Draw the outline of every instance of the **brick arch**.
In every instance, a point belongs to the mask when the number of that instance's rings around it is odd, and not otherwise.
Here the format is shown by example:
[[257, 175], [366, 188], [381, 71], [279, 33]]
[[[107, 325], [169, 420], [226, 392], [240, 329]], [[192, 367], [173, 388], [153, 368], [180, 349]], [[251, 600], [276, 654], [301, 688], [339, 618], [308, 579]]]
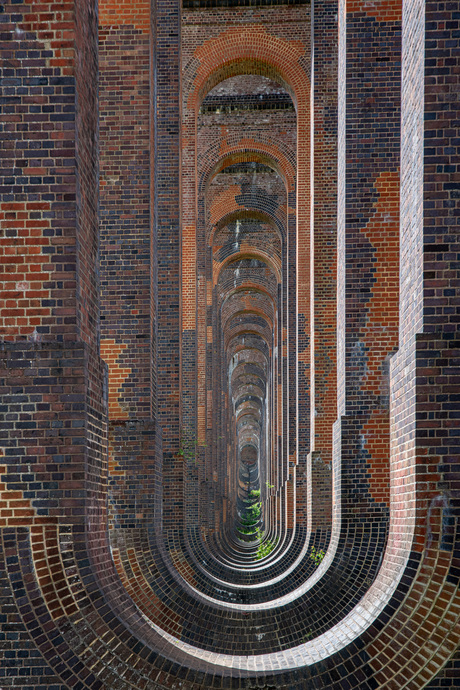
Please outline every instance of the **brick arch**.
[[213, 177], [226, 168], [237, 163], [250, 162], [258, 162], [266, 165], [274, 170], [284, 179], [287, 192], [293, 191], [295, 187], [295, 167], [288, 154], [287, 147], [280, 141], [276, 145], [270, 143], [248, 138], [241, 138], [237, 141], [229, 143], [227, 139], [224, 149], [221, 141], [208, 148], [200, 160], [202, 172], [198, 188], [200, 193], [204, 193]]
[[[247, 442], [246, 441], [242, 447], [241, 446], [240, 452], [241, 452], [246, 448], [250, 448], [255, 450], [256, 452], [257, 450], [256, 446], [251, 443]], [[242, 459], [244, 463], [244, 459], [242, 457]]]
[[258, 407], [262, 407], [262, 403], [259, 397], [251, 394], [245, 391], [240, 394], [238, 394], [235, 400], [235, 406], [237, 410], [247, 404], [245, 403], [250, 403]]
[[[235, 341], [232, 345], [232, 350], [229, 345], [228, 354], [229, 358], [231, 358], [238, 354], [238, 358], [243, 357], [244, 361], [259, 364], [263, 363], [266, 367], [268, 360], [266, 354], [256, 347], [240, 346]], [[246, 358], [250, 355], [255, 358], [252, 361]]]
[[252, 415], [260, 415], [260, 405], [258, 399], [250, 398], [242, 402], [237, 406], [236, 415], [237, 421], [241, 417]]
[[265, 380], [259, 376], [252, 375], [252, 379], [250, 379], [251, 375], [244, 372], [244, 371], [235, 374], [234, 370], [231, 377], [231, 386], [240, 385], [250, 383], [259, 387], [261, 391], [265, 392], [266, 386], [267, 385]]
[[231, 379], [231, 384], [236, 386], [245, 385], [252, 385], [258, 387], [263, 393], [266, 388], [266, 381], [259, 376], [251, 375], [242, 371], [236, 374], [233, 371]]
[[267, 338], [266, 333], [265, 335], [266, 328], [256, 327], [249, 328], [247, 327], [240, 330], [236, 328], [232, 329], [228, 332], [224, 332], [224, 343], [226, 344], [231, 342], [235, 338], [247, 336], [259, 336], [265, 343], [270, 350], [271, 348], [270, 343]]
[[[274, 286], [278, 285], [274, 274], [271, 273], [266, 276], [259, 276], [251, 280], [249, 276], [247, 275], [240, 276], [237, 280], [237, 286], [252, 287], [256, 288], [259, 287], [264, 287], [269, 292], [274, 292]], [[233, 290], [234, 280], [232, 280], [231, 275], [225, 275], [226, 271], [220, 275], [220, 279], [216, 286], [221, 297], [230, 290]], [[249, 273], [250, 273], [250, 269], [244, 269]]]
[[[260, 339], [269, 352], [272, 349], [270, 344], [259, 331], [256, 327], [252, 329], [247, 329], [242, 333], [233, 333], [229, 340], [229, 344], [236, 340], [238, 340], [244, 337], [252, 338], [256, 340], [256, 341]], [[246, 347], [245, 343], [241, 343], [242, 347]]]
[[260, 414], [260, 407], [258, 401], [257, 403], [252, 399], [250, 400], [246, 400], [239, 405], [236, 414], [238, 421], [240, 417], [253, 415]]
[[240, 399], [242, 395], [249, 395], [252, 397], [256, 397], [262, 401], [263, 391], [260, 387], [256, 386], [253, 384], [247, 384], [242, 383], [237, 388], [235, 392], [236, 401]]
[[249, 425], [239, 431], [239, 439], [238, 450], [241, 457], [241, 451], [246, 447], [251, 446], [256, 449], [260, 448], [258, 443], [256, 446], [257, 433], [254, 428], [249, 428]]
[[243, 395], [249, 395], [252, 397], [256, 397], [262, 401], [263, 399], [263, 393], [264, 395], [263, 389], [256, 385], [251, 383], [247, 383], [241, 382], [235, 390], [235, 396], [237, 400]]
[[[222, 32], [218, 37], [207, 41], [195, 51], [194, 58], [185, 70], [183, 82], [183, 92], [186, 106], [192, 117], [186, 115], [185, 126], [187, 141], [184, 153], [191, 161], [195, 160], [194, 142], [196, 135], [196, 123], [197, 109], [205, 91], [232, 74], [243, 73], [248, 70], [277, 76], [289, 86], [288, 90], [293, 93], [297, 104], [297, 116], [305, 123], [309, 118], [309, 94], [308, 77], [300, 62], [304, 54], [304, 46], [294, 41], [290, 42], [271, 35], [259, 27], [253, 26], [237, 32], [231, 30]], [[191, 248], [191, 241], [197, 230], [194, 215], [195, 202], [190, 197], [189, 205], [184, 218], [184, 229], [187, 237], [183, 246], [183, 255], [188, 257], [183, 263], [182, 282], [184, 291], [193, 298], [196, 288], [194, 281], [194, 271], [195, 255]], [[308, 230], [307, 226], [309, 178], [308, 172], [309, 144], [306, 136], [298, 146], [297, 157], [297, 164], [304, 173], [304, 185], [306, 193], [302, 193], [305, 241], [302, 246], [308, 245]], [[188, 312], [187, 327], [193, 327], [196, 323], [196, 318]], [[286, 173], [290, 166], [284, 165]], [[184, 208], [188, 207], [184, 199]], [[271, 153], [267, 149], [263, 153]]]
[[218, 282], [220, 274], [233, 262], [245, 259], [253, 259], [260, 260], [267, 264], [270, 267], [277, 278], [278, 282], [281, 282], [281, 262], [276, 260], [276, 256], [274, 257], [261, 250], [253, 249], [243, 250], [229, 256], [219, 264], [215, 260], [213, 270], [213, 283], [215, 286]]
[[230, 333], [240, 333], [243, 335], [248, 335], [256, 333], [265, 333], [270, 335], [270, 340], [273, 335], [273, 331], [269, 323], [262, 324], [256, 323], [252, 323], [249, 321], [245, 321], [247, 322], [229, 324], [228, 321], [224, 329], [223, 334], [226, 339]]
[[214, 197], [208, 209], [209, 217], [209, 224], [208, 228], [215, 226], [224, 215], [251, 210], [265, 212], [273, 217], [281, 228], [286, 225], [286, 210], [281, 204], [278, 208], [275, 213], [270, 214], [266, 209], [266, 202], [261, 208], [255, 204], [253, 199], [251, 199], [251, 205], [243, 204], [236, 198], [242, 196], [241, 187], [234, 185], [233, 188], [229, 187], [225, 192], [218, 197]]
[[208, 242], [211, 246], [214, 242], [215, 235], [227, 225], [239, 219], [254, 219], [271, 225], [276, 232], [278, 232], [280, 241], [283, 241], [286, 233], [282, 220], [262, 210], [254, 208], [236, 208], [226, 213], [215, 223], [210, 226]]
[[[240, 451], [246, 445], [250, 442], [253, 447], [256, 447], [254, 435], [255, 433], [257, 435], [261, 428], [260, 420], [261, 418], [261, 411], [257, 414], [256, 410], [248, 409], [238, 417], [236, 424], [239, 442], [239, 447]], [[257, 443], [257, 447], [261, 447], [259, 443]]]
[[[183, 292], [187, 299], [185, 306], [190, 303], [194, 304], [194, 299], [196, 294], [198, 304], [205, 308], [206, 298], [204, 288], [200, 291], [195, 282], [196, 266], [195, 246], [201, 244], [205, 246], [203, 228], [197, 224], [203, 221], [195, 216], [202, 200], [197, 197], [198, 188], [190, 185], [184, 190], [183, 205], [184, 210], [183, 225]], [[309, 205], [309, 143], [308, 136], [298, 141], [296, 155], [291, 153], [286, 159], [293, 162], [293, 170], [301, 170], [302, 173], [298, 190], [300, 205], [297, 226], [291, 229], [290, 239], [296, 234], [302, 247], [308, 249], [309, 229], [308, 219]], [[183, 169], [186, 179], [192, 180], [197, 168], [196, 151], [195, 146], [197, 110], [184, 108], [184, 137], [183, 160], [185, 164]], [[275, 58], [270, 65], [261, 67], [263, 61], [256, 67], [256, 59], [246, 60], [243, 66], [238, 57], [231, 70], [246, 70], [250, 64], [260, 74], [262, 69], [271, 76], [275, 75]], [[200, 332], [200, 325], [195, 318], [190, 318], [187, 313], [187, 321], [182, 323], [189, 333], [196, 332], [198, 342], [206, 342], [205, 332]], [[297, 115], [304, 118], [304, 124], [308, 121], [309, 111], [309, 97], [307, 88], [297, 104]], [[234, 351], [238, 353], [238, 359], [246, 360], [249, 354], [247, 346], [242, 347], [232, 343], [227, 351], [227, 355]], [[267, 369], [267, 356], [255, 347], [250, 355], [252, 361], [259, 362], [264, 360]], [[296, 69], [302, 75], [300, 92], [305, 85], [306, 75], [300, 62], [294, 66], [287, 67], [295, 73]], [[193, 70], [197, 76], [200, 71], [199, 61], [195, 53], [194, 63], [190, 65], [190, 75]], [[253, 281], [248, 281], [239, 286], [244, 290], [261, 288]], [[277, 46], [289, 46], [291, 50], [296, 44], [277, 39]], [[226, 74], [214, 72], [212, 79], [217, 82]], [[294, 60], [300, 60], [304, 50], [297, 45], [298, 51]], [[204, 349], [202, 355], [198, 355], [198, 369], [201, 362], [205, 362]], [[303, 289], [302, 294], [305, 298], [305, 306], [308, 302], [308, 291]], [[291, 198], [289, 212], [295, 208], [295, 201]], [[184, 83], [184, 94], [185, 98], [188, 87], [185, 78]], [[256, 29], [261, 33], [265, 35], [266, 31]], [[296, 188], [291, 183], [291, 192]], [[307, 262], [304, 263], [308, 274]], [[253, 44], [253, 35], [249, 43]], [[309, 127], [304, 129], [309, 134]], [[306, 316], [309, 311], [304, 308]], [[281, 51], [278, 57], [282, 60]]]
[[246, 313], [244, 310], [239, 309], [240, 305], [238, 302], [235, 306], [236, 311], [232, 309], [222, 318], [222, 330], [224, 335], [224, 339], [228, 340], [228, 333], [233, 332], [237, 327], [248, 328], [256, 327], [266, 331], [268, 331], [276, 336], [277, 326], [272, 320], [265, 310], [264, 312], [261, 306], [260, 310], [255, 307], [251, 309], [250, 316], [260, 316], [265, 323], [263, 326], [260, 324], [251, 324], [250, 320], [240, 324], [232, 324], [233, 319]]
[[[247, 371], [248, 363], [239, 363], [234, 369], [232, 373], [232, 380], [235, 376], [246, 375], [250, 375], [260, 380], [266, 380], [263, 372], [261, 369], [259, 372], [253, 371]], [[238, 371], [243, 367], [243, 372]]]
[[[285, 85], [296, 106], [298, 123], [308, 123], [310, 105], [308, 76], [301, 61], [305, 56], [305, 47], [299, 42], [280, 39], [259, 26], [247, 26], [241, 31], [223, 31], [217, 37], [204, 42], [195, 52], [184, 72], [183, 85], [183, 129], [182, 170], [186, 179], [196, 179], [197, 172], [201, 176], [203, 159], [198, 160], [196, 149], [198, 108], [207, 91], [222, 80], [234, 75], [250, 72], [269, 76]], [[195, 247], [207, 245], [204, 230], [201, 226], [205, 218], [196, 215], [202, 203], [200, 186], [196, 183], [194, 190], [190, 184], [184, 187], [182, 201], [183, 214], [182, 219], [182, 331], [196, 334], [198, 375], [197, 382], [197, 405], [204, 409], [206, 405], [205, 393], [206, 381], [205, 370], [206, 354], [204, 345], [207, 337], [205, 326], [198, 318], [198, 313], [206, 309], [207, 298], [204, 280], [196, 282], [197, 255]], [[296, 234], [301, 246], [308, 251], [309, 235], [309, 142], [307, 136], [297, 141], [297, 152], [286, 154], [283, 164], [285, 180], [289, 177], [289, 183], [285, 186], [290, 207], [295, 208], [294, 195], [295, 187], [293, 171], [301, 170], [302, 177], [298, 191], [301, 204], [297, 224], [291, 226], [291, 236]], [[199, 417], [197, 436], [201, 440], [206, 437], [205, 414]], [[232, 202], [227, 193], [221, 205], [222, 211], [228, 201], [232, 210], [244, 210], [236, 201]], [[273, 154], [273, 142], [264, 142], [262, 154]], [[304, 289], [301, 294], [305, 299], [304, 313], [308, 315], [308, 291]], [[280, 219], [280, 226], [288, 226], [288, 204], [286, 204], [285, 218]], [[218, 155], [225, 153], [225, 145], [223, 141]], [[188, 353], [183, 351], [183, 360], [188, 359]], [[189, 336], [183, 346], [187, 348], [190, 341]], [[198, 304], [198, 309], [190, 308], [190, 304]]]
[[225, 297], [220, 306], [222, 312], [226, 306], [228, 307], [229, 300], [234, 298], [238, 293], [245, 293], [250, 300], [254, 294], [263, 295], [267, 299], [271, 305], [273, 309], [273, 314], [277, 313], [276, 312], [273, 297], [267, 290], [260, 286], [247, 283], [246, 285], [241, 285], [228, 292]]
[[[417, 435], [412, 450], [412, 438], [401, 439], [401, 452], [394, 469], [398, 482], [396, 494], [397, 506], [395, 522], [394, 574], [389, 567], [375, 593], [375, 600], [382, 601], [382, 593], [394, 577], [404, 575], [400, 589], [376, 624], [355, 643], [348, 643], [362, 619], [357, 615], [347, 629], [344, 625], [341, 655], [330, 652], [338, 647], [332, 633], [325, 638], [327, 662], [316, 665], [314, 677], [304, 671], [299, 676], [286, 676], [286, 683], [300, 687], [328, 685], [329, 670], [333, 668], [343, 685], [358, 687], [370, 679], [367, 662], [378, 675], [374, 680], [382, 687], [403, 685], [418, 687], [428, 681], [450, 653], [452, 645], [458, 642], [458, 612], [459, 608], [457, 552], [446, 549], [442, 539], [444, 516], [435, 491], [445, 488], [439, 485], [426, 486], [427, 478], [437, 481], [436, 439], [423, 441], [422, 432], [430, 439], [430, 415], [435, 413], [421, 399], [431, 392], [418, 381], [423, 377], [423, 362], [428, 352], [442, 376], [449, 374], [444, 368], [439, 351], [449, 343], [434, 339], [441, 336], [438, 330], [431, 340], [418, 338], [416, 355], [423, 361], [407, 374], [403, 371], [412, 367], [411, 353], [402, 352], [395, 361], [405, 375], [414, 379], [406, 381], [415, 407], [410, 416], [401, 410], [402, 421], [408, 426], [417, 423]], [[63, 677], [70, 687], [97, 687], [101, 685], [123, 688], [161, 685], [170, 687], [178, 682], [167, 675], [173, 660], [183, 663], [189, 673], [187, 684], [206, 685], [212, 671], [228, 673], [217, 666], [223, 660], [218, 657], [209, 661], [209, 655], [196, 659], [190, 649], [185, 652], [164, 639], [152, 640], [153, 632], [139, 617], [138, 612], [119, 589], [119, 580], [111, 576], [111, 561], [107, 559], [108, 549], [101, 555], [103, 538], [88, 529], [87, 539], [94, 552], [87, 554], [83, 538], [84, 528], [81, 503], [72, 517], [72, 525], [47, 526], [42, 530], [40, 524], [33, 524], [31, 529], [21, 521], [14, 547], [10, 541], [15, 523], [6, 531], [5, 542], [10, 583], [14, 584], [17, 606], [24, 624], [50, 664], [58, 671], [64, 668]], [[284, 653], [272, 659], [268, 657], [266, 667], [262, 658], [234, 662], [235, 671], [233, 680], [239, 681], [246, 671], [252, 678], [245, 685], [272, 687], [278, 683], [271, 677], [255, 678], [254, 668], [275, 669], [287, 668], [296, 654], [302, 663], [310, 662], [313, 667], [318, 658], [298, 650], [291, 654]], [[372, 15], [376, 6], [398, 8], [398, 2], [381, 3], [349, 1], [348, 13], [359, 12], [357, 27], [362, 26], [363, 17]], [[435, 20], [428, 25], [428, 34], [426, 46], [427, 64], [432, 70], [433, 51], [439, 50], [439, 58], [444, 57], [436, 32], [440, 27]], [[426, 194], [428, 201], [421, 200], [420, 208], [426, 202], [428, 211], [433, 203], [439, 203], [436, 221], [443, 220], [442, 199], [433, 200], [433, 190], [429, 188], [432, 175], [427, 162]], [[436, 101], [435, 90], [427, 80], [427, 103], [437, 108], [448, 124], [450, 115], [445, 102]], [[103, 523], [103, 508], [97, 513], [89, 491], [85, 499], [86, 517], [99, 524]], [[127, 578], [142, 571], [143, 562], [133, 548], [126, 569]], [[60, 70], [64, 61], [69, 74], [72, 69], [69, 56], [72, 48], [69, 44], [65, 58], [58, 58], [55, 50], [50, 60], [51, 68]], [[408, 553], [406, 570], [401, 570], [404, 565], [398, 538], [409, 548], [413, 545], [413, 553]], [[147, 597], [151, 583], [139, 578], [133, 589], [142, 590]], [[90, 578], [99, 577], [106, 582], [107, 597], [97, 591], [97, 582]], [[63, 574], [51, 565], [53, 557], [61, 560], [68, 571]], [[455, 181], [447, 176], [439, 182], [438, 195], [446, 193], [446, 180]], [[441, 11], [440, 2], [426, 4], [432, 15]], [[70, 530], [75, 544], [74, 553], [65, 548]], [[412, 519], [414, 535], [413, 543], [404, 529]], [[74, 5], [79, 12], [84, 3], [69, 3], [69, 23]], [[19, 587], [21, 570], [25, 576], [25, 596]], [[212, 687], [230, 686], [230, 681], [218, 679]], [[29, 24], [23, 22], [22, 29], [26, 29], [25, 40], [31, 41]], [[28, 371], [31, 352], [26, 349], [24, 370]], [[58, 509], [67, 509], [66, 493]], [[120, 632], [120, 618], [126, 626], [117, 639], [115, 633]], [[435, 410], [437, 415], [448, 414], [447, 408]], [[93, 568], [96, 575], [90, 573], [89, 563], [98, 565], [99, 569]], [[40, 572], [46, 552], [48, 573], [45, 568]], [[401, 669], [407, 674], [405, 678], [398, 678], [397, 674]], [[160, 661], [155, 652], [150, 655], [153, 645], [159, 651]], [[53, 581], [57, 591], [53, 592], [48, 578]], [[446, 482], [456, 479], [448, 475], [446, 469]], [[61, 600], [68, 618], [62, 615]], [[204, 669], [210, 673], [203, 682]], [[442, 623], [436, 629], [436, 616]], [[48, 32], [49, 21], [42, 21]], [[415, 558], [425, 551], [421, 561]], [[408, 43], [405, 48], [406, 52], [413, 47]], [[90, 596], [83, 596], [86, 586]], [[161, 653], [168, 657], [168, 662], [161, 658]], [[112, 668], [117, 675], [116, 679], [110, 673]], [[191, 673], [192, 668], [197, 668], [197, 675]], [[83, 469], [92, 469], [87, 462]], [[166, 614], [159, 611], [159, 620]], [[146, 640], [152, 647], [143, 646]], [[35, 655], [29, 648], [26, 654]], [[108, 601], [112, 611], [106, 610]], [[88, 339], [95, 335], [89, 331]], [[390, 541], [389, 553], [394, 544]], [[91, 675], [93, 669], [98, 679]], [[429, 421], [423, 424], [425, 415]], [[81, 645], [74, 644], [79, 638]], [[408, 588], [409, 596], [404, 600]], [[439, 21], [446, 21], [443, 15]], [[49, 45], [43, 45], [50, 52]], [[178, 622], [171, 618], [171, 624]], [[426, 219], [429, 224], [430, 212]], [[64, 484], [63, 491], [69, 490]], [[130, 631], [135, 631], [137, 638]]]
[[[234, 319], [240, 318], [246, 316], [252, 317], [259, 316], [265, 321], [265, 327], [273, 330], [273, 323], [271, 319], [261, 310], [251, 309], [253, 310], [241, 310], [233, 313], [228, 316], [223, 324], [223, 328], [229, 328], [233, 327], [229, 322]], [[251, 323], [248, 320], [247, 323]]]
[[305, 52], [305, 46], [297, 41], [287, 41], [267, 32], [264, 28], [256, 25], [223, 31], [218, 37], [207, 40], [195, 50], [194, 59], [185, 69], [183, 84], [187, 107], [197, 109], [207, 93], [219, 83], [230, 76], [251, 73], [269, 77], [281, 82], [293, 99], [298, 108], [304, 97], [308, 104], [309, 89], [306, 85], [307, 75], [299, 63]]

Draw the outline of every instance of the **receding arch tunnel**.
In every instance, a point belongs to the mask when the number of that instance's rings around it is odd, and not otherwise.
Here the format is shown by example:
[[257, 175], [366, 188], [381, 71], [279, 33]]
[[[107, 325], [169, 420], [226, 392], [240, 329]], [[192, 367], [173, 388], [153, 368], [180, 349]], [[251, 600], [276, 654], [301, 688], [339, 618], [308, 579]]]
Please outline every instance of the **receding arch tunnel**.
[[[173, 598], [161, 599], [175, 653], [202, 659], [212, 668], [269, 678], [274, 687], [285, 687], [272, 669], [306, 670], [327, 656], [326, 648], [342, 649], [349, 635], [346, 621], [368, 597], [370, 616], [377, 615], [374, 593], [393, 566], [381, 564], [388, 537], [388, 469], [381, 450], [390, 437], [384, 397], [375, 397], [373, 389], [385, 387], [385, 358], [394, 351], [395, 341], [386, 336], [380, 364], [371, 360], [372, 376], [355, 385], [352, 372], [361, 365], [372, 329], [379, 329], [371, 301], [365, 308], [366, 318], [354, 326], [354, 302], [339, 287], [345, 279], [350, 285], [363, 267], [353, 255], [354, 239], [334, 223], [335, 179], [332, 173], [337, 129], [327, 127], [328, 104], [310, 113], [310, 34], [307, 30], [300, 41], [250, 26], [236, 33], [223, 31], [206, 42], [206, 59], [199, 43], [188, 57], [182, 83], [181, 277], [179, 452], [162, 481], [180, 481], [183, 511], [178, 511], [171, 531], [166, 520], [158, 537], [165, 568], [175, 579]], [[337, 300], [339, 316], [345, 311], [348, 332], [336, 331]], [[393, 334], [398, 327], [397, 313], [390, 308], [388, 318]], [[368, 400], [370, 413], [363, 414], [354, 401]], [[348, 263], [342, 264], [343, 241], [348, 243]], [[256, 55], [253, 46], [260, 37], [265, 49]], [[172, 494], [163, 492], [162, 507], [169, 506]], [[200, 617], [184, 612], [195, 610], [199, 600]], [[162, 590], [162, 580], [155, 578], [155, 591]], [[377, 253], [375, 238], [367, 238]], [[353, 337], [361, 327], [363, 339]]]
[[3, 269], [0, 426], [2, 430], [0, 488], [0, 684], [30, 690], [205, 690], [406, 689], [459, 687], [460, 552], [458, 546], [458, 241], [453, 231], [457, 210], [458, 171], [452, 161], [458, 145], [458, 6], [438, 0], [295, 0], [66, 0], [46, 4], [16, 0], [1, 7], [3, 94], [0, 263]]

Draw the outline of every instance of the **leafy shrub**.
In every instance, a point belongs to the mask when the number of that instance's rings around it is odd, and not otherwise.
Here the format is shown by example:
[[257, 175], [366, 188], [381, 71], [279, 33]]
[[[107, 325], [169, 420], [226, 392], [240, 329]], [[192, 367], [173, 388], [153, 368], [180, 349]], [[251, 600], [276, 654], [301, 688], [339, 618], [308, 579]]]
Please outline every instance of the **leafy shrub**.
[[316, 550], [314, 546], [311, 547], [310, 556], [309, 555], [310, 559], [311, 560], [317, 565], [319, 565], [322, 561], [325, 555], [325, 551], [322, 549]]
[[263, 543], [262, 542], [263, 537], [264, 533], [257, 529], [257, 536], [261, 543], [260, 543], [255, 556], [255, 560], [260, 560], [265, 557], [269, 555], [274, 549], [277, 543], [277, 539], [273, 541], [272, 540], [268, 540]]

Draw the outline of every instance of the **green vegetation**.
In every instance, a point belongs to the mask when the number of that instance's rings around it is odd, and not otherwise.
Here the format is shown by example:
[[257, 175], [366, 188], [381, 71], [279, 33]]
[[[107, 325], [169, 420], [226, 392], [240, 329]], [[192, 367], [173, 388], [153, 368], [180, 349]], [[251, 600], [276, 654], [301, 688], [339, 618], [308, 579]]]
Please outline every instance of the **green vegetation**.
[[325, 555], [325, 551], [321, 549], [320, 550], [316, 550], [314, 546], [311, 547], [310, 556], [309, 555], [310, 559], [311, 560], [317, 565], [319, 565], [322, 561]]
[[190, 431], [188, 432], [184, 430], [181, 437], [179, 449], [176, 456], [182, 457], [187, 460], [193, 460], [196, 464], [196, 454], [198, 442], [194, 434]]
[[[278, 540], [277, 539], [273, 541], [272, 540], [268, 540], [263, 543], [260, 543], [255, 556], [255, 560], [260, 560], [265, 557], [269, 555], [274, 549], [276, 545]], [[264, 536], [264, 532], [257, 530], [257, 536], [260, 541], [261, 542]]]
[[260, 520], [261, 514], [261, 503], [257, 500], [260, 496], [260, 490], [253, 490], [248, 493], [248, 497], [243, 501], [246, 505], [240, 518], [240, 524], [236, 527], [240, 533], [248, 535], [253, 535], [253, 539], [256, 539], [257, 535], [257, 525]]
[[261, 503], [259, 502], [253, 504], [246, 508], [245, 507], [244, 513], [241, 518], [241, 523], [244, 525], [250, 525], [248, 526], [254, 525], [259, 521], [261, 513]]
[[254, 528], [254, 526], [245, 526], [239, 525], [238, 527], [238, 531], [243, 534], [250, 535], [257, 535], [257, 531]]

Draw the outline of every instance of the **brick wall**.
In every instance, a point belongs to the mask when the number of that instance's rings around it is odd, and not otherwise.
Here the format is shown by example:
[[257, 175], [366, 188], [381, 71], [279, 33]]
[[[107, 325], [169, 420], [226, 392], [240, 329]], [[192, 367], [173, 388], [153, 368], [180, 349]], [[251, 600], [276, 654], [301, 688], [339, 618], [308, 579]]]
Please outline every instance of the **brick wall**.
[[[75, 340], [78, 326], [80, 336], [89, 341], [89, 329], [96, 326], [97, 316], [93, 310], [95, 283], [84, 284], [82, 276], [77, 275], [77, 261], [83, 265], [95, 257], [94, 235], [96, 186], [94, 149], [96, 101], [95, 94], [74, 70], [75, 57], [79, 55], [82, 72], [96, 74], [96, 54], [82, 48], [82, 41], [88, 40], [95, 29], [95, 15], [87, 4], [74, 16], [72, 4], [62, 3], [61, 15], [51, 14], [45, 4], [36, 7], [20, 2], [17, 6], [5, 5], [2, 49], [7, 52], [2, 74], [5, 80], [3, 129], [5, 140], [5, 154], [2, 158], [2, 228], [9, 243], [2, 246], [2, 271], [4, 275], [1, 314], [5, 329], [4, 336], [10, 340], [25, 339], [54, 341]], [[80, 301], [77, 307], [75, 283], [78, 278]], [[76, 239], [76, 223], [85, 242]], [[82, 167], [77, 174], [76, 162]], [[80, 105], [77, 116], [77, 97]]]
[[[459, 596], [457, 460], [458, 456], [458, 231], [458, 3], [366, 0], [279, 5], [155, 2], [99, 2], [100, 53], [97, 57], [95, 5], [88, 0], [55, 4], [8, 3], [0, 10], [3, 124], [1, 247], [5, 278], [2, 298], [0, 509], [0, 686], [46, 690], [120, 688], [387, 688], [458, 687]], [[261, 489], [263, 542], [274, 551], [257, 561], [255, 540], [238, 537], [236, 526], [250, 487]], [[98, 155], [98, 106], [101, 148]]]
[[[100, 51], [100, 126], [101, 148], [100, 166], [101, 262], [101, 354], [109, 366], [109, 402], [111, 419], [139, 419], [150, 417], [150, 232], [151, 228], [150, 207], [150, 104], [149, 27], [150, 13], [146, 2], [142, 16], [140, 7], [135, 18], [128, 17], [128, 4], [119, 6], [119, 23], [101, 24], [99, 33]], [[111, 16], [110, 9], [103, 6], [100, 21]]]

